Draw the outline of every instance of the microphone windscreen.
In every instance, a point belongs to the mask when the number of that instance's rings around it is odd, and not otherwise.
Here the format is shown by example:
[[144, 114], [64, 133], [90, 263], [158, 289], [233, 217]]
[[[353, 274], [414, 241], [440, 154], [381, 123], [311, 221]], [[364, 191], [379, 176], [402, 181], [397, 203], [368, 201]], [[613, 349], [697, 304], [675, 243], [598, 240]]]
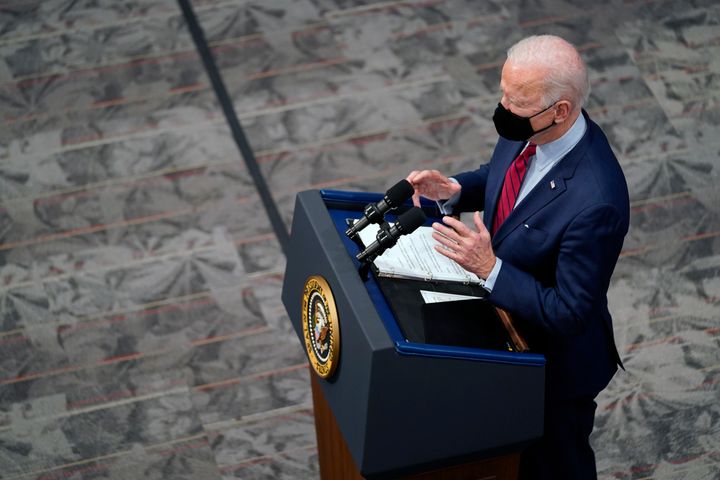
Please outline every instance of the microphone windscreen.
[[409, 198], [414, 194], [414, 189], [412, 185], [407, 180], [403, 179], [390, 188], [386, 193], [387, 202], [394, 207], [399, 205]]
[[399, 216], [397, 221], [399, 229], [403, 234], [409, 234], [425, 223], [427, 217], [420, 207], [414, 207]]

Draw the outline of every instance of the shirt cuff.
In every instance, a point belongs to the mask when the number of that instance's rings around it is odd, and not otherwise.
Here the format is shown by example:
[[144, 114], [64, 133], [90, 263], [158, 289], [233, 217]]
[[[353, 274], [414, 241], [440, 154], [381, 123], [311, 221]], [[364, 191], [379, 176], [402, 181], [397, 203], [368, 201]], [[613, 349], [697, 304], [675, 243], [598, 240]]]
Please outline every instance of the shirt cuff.
[[491, 292], [493, 288], [499, 274], [500, 270], [502, 266], [502, 260], [496, 256], [496, 261], [494, 266], [484, 283], [483, 287], [489, 292]]
[[[443, 215], [450, 215], [453, 213], [453, 209], [459, 200], [461, 192], [457, 192], [448, 199], [446, 200], [440, 200], [436, 201], [437, 204], [440, 211]], [[450, 181], [457, 184], [459, 183], [455, 178], [449, 177]]]

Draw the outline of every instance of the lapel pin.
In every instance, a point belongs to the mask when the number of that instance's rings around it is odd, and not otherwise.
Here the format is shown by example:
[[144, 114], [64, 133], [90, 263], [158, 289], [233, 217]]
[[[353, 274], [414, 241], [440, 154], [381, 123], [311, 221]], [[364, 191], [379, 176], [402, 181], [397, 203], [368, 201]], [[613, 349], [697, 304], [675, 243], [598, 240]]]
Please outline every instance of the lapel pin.
[[551, 180], [550, 185], [551, 189], [555, 189], [556, 187], [555, 181], [553, 180]]

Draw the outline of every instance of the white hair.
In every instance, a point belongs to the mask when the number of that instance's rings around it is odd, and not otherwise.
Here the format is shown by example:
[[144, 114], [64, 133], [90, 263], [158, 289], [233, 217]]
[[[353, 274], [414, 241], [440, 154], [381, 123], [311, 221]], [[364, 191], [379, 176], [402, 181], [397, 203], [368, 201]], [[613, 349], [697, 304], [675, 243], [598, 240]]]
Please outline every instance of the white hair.
[[545, 106], [549, 106], [560, 100], [568, 100], [573, 104], [573, 108], [581, 107], [585, 105], [589, 97], [590, 87], [586, 65], [573, 45], [559, 37], [551, 35], [534, 35], [521, 40], [507, 50], [507, 58], [516, 65], [541, 67], [547, 70], [542, 80], [541, 91], [541, 97]]

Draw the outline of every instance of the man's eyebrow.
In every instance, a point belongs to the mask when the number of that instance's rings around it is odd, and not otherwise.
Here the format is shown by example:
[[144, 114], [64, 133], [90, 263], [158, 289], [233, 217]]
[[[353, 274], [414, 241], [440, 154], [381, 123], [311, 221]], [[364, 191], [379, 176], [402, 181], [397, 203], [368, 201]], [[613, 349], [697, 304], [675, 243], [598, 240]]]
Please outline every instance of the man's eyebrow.
[[509, 94], [503, 90], [503, 94], [508, 98], [509, 102], [518, 107], [522, 107], [522, 108], [526, 107], [531, 104], [526, 95], [517, 95], [518, 92], [514, 95]]
[[518, 102], [517, 97], [513, 95], [508, 94], [507, 92], [501, 89], [501, 93], [506, 97], [511, 104], [518, 106], [522, 106], [522, 102]]
[[500, 84], [500, 89], [501, 97], [504, 96], [508, 97], [509, 100], [510, 98], [505, 89], [503, 85], [502, 80]]
[[517, 102], [517, 100], [516, 96], [515, 96], [508, 94], [504, 87], [504, 84], [502, 80], [500, 82], [500, 88], [501, 96], [505, 96], [508, 100], [508, 101], [514, 105], [518, 106], [522, 106], [521, 104]]

